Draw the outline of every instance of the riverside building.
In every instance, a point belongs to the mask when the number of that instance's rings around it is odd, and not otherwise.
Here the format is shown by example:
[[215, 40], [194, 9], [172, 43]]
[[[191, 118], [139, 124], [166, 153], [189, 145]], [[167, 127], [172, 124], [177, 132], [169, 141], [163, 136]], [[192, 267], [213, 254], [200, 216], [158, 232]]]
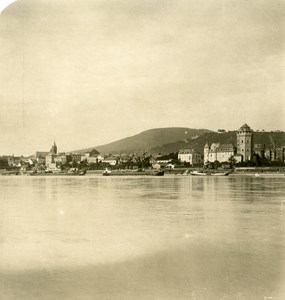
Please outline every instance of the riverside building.
[[180, 160], [182, 162], [187, 162], [191, 164], [189, 165], [193, 165], [198, 164], [202, 162], [202, 158], [201, 154], [194, 149], [181, 149], [178, 154], [178, 160]]
[[237, 154], [238, 154], [242, 155], [243, 159], [243, 161], [248, 161], [252, 159], [253, 149], [253, 130], [246, 124], [244, 124], [237, 132]]

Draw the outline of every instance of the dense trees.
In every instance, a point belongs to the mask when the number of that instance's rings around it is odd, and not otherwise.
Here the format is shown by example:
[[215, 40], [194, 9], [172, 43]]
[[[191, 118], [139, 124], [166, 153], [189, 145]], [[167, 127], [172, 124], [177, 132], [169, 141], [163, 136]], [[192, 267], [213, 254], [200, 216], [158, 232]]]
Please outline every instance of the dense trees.
[[0, 169], [6, 169], [9, 165], [8, 164], [8, 160], [5, 158], [0, 158]]

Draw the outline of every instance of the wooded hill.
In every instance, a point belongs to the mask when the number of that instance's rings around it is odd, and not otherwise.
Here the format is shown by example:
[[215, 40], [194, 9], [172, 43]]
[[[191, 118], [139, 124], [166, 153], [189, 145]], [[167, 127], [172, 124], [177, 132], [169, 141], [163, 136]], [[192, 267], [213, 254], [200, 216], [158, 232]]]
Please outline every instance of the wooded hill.
[[171, 128], [159, 128], [147, 130], [140, 133], [136, 135], [119, 140], [108, 144], [74, 151], [72, 152], [82, 153], [90, 151], [95, 148], [97, 150], [101, 153], [114, 153], [118, 154], [123, 153], [127, 154], [148, 152], [152, 149], [170, 143], [174, 143], [180, 141], [192, 140], [202, 135], [212, 131], [205, 129], [194, 129], [183, 127], [173, 127]]
[[[197, 138], [190, 141], [186, 143], [185, 141], [180, 141], [173, 143], [166, 144], [158, 147], [152, 148], [150, 152], [154, 153], [169, 154], [167, 153], [177, 152], [182, 149], [194, 148], [201, 153], [203, 153], [204, 147], [207, 141], [209, 146], [213, 143], [228, 144], [232, 144], [236, 147], [237, 144], [236, 131], [230, 131], [232, 132], [219, 133], [215, 132], [211, 132], [205, 133]], [[267, 148], [271, 148], [285, 146], [285, 132], [253, 132], [253, 144], [265, 144]]]
[[[101, 153], [114, 153], [118, 154], [123, 153], [129, 154], [134, 153], [140, 153], [147, 152], [155, 154], [166, 154], [179, 151], [181, 149], [195, 148], [197, 150], [202, 154], [206, 142], [210, 143], [232, 144], [236, 147], [236, 131], [220, 133], [211, 131], [206, 129], [194, 129], [181, 127], [175, 128], [162, 128], [152, 129], [142, 132], [139, 134], [116, 141], [109, 144], [99, 146], [75, 151], [73, 152], [81, 153], [88, 152], [95, 148], [97, 150]], [[254, 144], [266, 144], [266, 147], [271, 148], [285, 146], [285, 132], [253, 132], [253, 140]]]

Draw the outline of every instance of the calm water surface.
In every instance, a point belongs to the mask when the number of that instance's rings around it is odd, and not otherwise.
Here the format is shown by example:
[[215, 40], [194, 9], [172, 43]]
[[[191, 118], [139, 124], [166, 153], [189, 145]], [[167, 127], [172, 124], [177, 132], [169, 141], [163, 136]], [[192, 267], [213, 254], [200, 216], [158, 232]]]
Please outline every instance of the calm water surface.
[[60, 299], [187, 299], [285, 299], [285, 176], [261, 178], [251, 176], [205, 177], [178, 176], [168, 177], [35, 177], [1, 176], [0, 181], [0, 298], [21, 300]]

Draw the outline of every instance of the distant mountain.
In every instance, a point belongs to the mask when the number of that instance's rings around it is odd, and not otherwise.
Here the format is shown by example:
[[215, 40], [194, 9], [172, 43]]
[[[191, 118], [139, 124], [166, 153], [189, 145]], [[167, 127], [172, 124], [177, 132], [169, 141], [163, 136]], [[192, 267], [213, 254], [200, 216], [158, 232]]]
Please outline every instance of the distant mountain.
[[[152, 153], [156, 153], [167, 154], [173, 152], [177, 152], [181, 149], [195, 148], [197, 150], [201, 153], [203, 153], [206, 142], [208, 142], [210, 147], [211, 143], [229, 144], [233, 144], [235, 147], [237, 142], [236, 135], [236, 131], [232, 131], [230, 132], [221, 133], [213, 132], [207, 132], [195, 139], [191, 140], [187, 143], [181, 141], [172, 143], [168, 143], [157, 147], [152, 148], [150, 151]], [[253, 144], [265, 144], [267, 148], [271, 148], [285, 146], [285, 132], [253, 132]]]
[[136, 135], [119, 140], [108, 144], [85, 149], [75, 151], [73, 152], [82, 153], [87, 152], [95, 149], [101, 153], [124, 153], [128, 154], [133, 153], [140, 153], [146, 151], [148, 152], [155, 147], [159, 147], [168, 143], [175, 143], [180, 141], [185, 143], [197, 138], [202, 135], [212, 131], [205, 129], [195, 129], [180, 127], [175, 127], [173, 128], [160, 128], [147, 130], [140, 133]]

